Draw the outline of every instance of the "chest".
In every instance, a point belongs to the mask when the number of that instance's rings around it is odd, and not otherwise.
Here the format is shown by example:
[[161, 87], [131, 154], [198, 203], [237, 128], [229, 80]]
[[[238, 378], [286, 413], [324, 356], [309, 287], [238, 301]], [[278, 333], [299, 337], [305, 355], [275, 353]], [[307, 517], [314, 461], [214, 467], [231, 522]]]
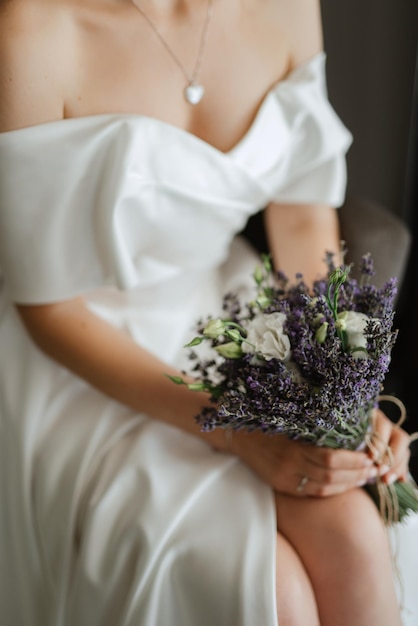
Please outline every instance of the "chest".
[[[66, 99], [66, 116], [72, 117], [115, 112], [137, 114], [156, 118], [189, 131], [223, 151], [227, 151], [235, 145], [248, 129], [265, 95], [288, 71], [289, 46], [285, 36], [277, 25], [267, 28], [264, 20], [253, 22], [247, 17], [235, 13], [225, 5], [217, 4], [204, 37], [205, 13], [201, 11], [192, 21], [185, 19], [174, 22], [150, 22], [136, 9], [99, 21], [81, 20], [77, 32], [77, 41], [72, 84]], [[197, 69], [196, 81], [204, 87], [204, 94], [199, 104], [191, 105], [184, 98], [184, 88]]]

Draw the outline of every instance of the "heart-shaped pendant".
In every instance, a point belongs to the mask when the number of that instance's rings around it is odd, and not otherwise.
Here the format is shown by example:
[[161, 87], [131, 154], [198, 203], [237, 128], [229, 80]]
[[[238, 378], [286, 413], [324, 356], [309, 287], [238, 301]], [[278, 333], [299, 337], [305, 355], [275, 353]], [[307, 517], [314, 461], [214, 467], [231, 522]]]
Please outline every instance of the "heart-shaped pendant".
[[193, 105], [198, 104], [201, 100], [204, 94], [204, 88], [202, 85], [195, 83], [191, 83], [185, 87], [184, 92], [184, 96], [187, 102]]

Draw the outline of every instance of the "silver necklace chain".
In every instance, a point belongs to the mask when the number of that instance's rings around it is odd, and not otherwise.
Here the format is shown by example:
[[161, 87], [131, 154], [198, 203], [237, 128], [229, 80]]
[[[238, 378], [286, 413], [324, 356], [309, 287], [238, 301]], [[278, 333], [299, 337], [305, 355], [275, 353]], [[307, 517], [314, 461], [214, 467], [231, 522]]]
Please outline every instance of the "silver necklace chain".
[[186, 86], [183, 93], [186, 101], [193, 105], [199, 103], [204, 94], [204, 86], [198, 83], [198, 76], [200, 71], [208, 35], [208, 29], [211, 19], [213, 11], [213, 0], [208, 0], [206, 15], [202, 30], [197, 58], [195, 67], [190, 75], [183, 64], [164, 38], [154, 23], [144, 11], [138, 2], [131, 2], [148, 24], [161, 43], [183, 74], [187, 82]]

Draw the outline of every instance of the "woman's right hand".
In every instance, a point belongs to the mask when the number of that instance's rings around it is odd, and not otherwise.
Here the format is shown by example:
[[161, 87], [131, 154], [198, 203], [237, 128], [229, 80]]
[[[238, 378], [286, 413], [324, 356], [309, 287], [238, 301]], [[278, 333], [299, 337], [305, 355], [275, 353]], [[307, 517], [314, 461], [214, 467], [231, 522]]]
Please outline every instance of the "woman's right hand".
[[378, 470], [365, 452], [361, 452], [321, 447], [292, 440], [283, 435], [269, 435], [259, 432], [234, 431], [230, 443], [230, 450], [252, 469], [259, 477], [277, 492], [297, 496], [314, 496], [321, 497], [334, 495], [365, 484], [369, 481], [375, 480]]

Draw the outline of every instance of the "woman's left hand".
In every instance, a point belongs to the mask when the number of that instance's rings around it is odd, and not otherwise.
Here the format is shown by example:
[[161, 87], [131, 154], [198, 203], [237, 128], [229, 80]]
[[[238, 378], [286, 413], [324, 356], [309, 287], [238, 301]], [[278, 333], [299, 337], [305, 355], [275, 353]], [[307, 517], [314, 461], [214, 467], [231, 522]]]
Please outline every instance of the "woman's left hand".
[[391, 421], [380, 409], [376, 409], [374, 416], [374, 429], [373, 448], [370, 452], [370, 456], [374, 459], [376, 464], [380, 470], [380, 475], [384, 483], [390, 484], [398, 480], [405, 481], [408, 477], [410, 452], [409, 446], [410, 444], [410, 438], [407, 432]]

